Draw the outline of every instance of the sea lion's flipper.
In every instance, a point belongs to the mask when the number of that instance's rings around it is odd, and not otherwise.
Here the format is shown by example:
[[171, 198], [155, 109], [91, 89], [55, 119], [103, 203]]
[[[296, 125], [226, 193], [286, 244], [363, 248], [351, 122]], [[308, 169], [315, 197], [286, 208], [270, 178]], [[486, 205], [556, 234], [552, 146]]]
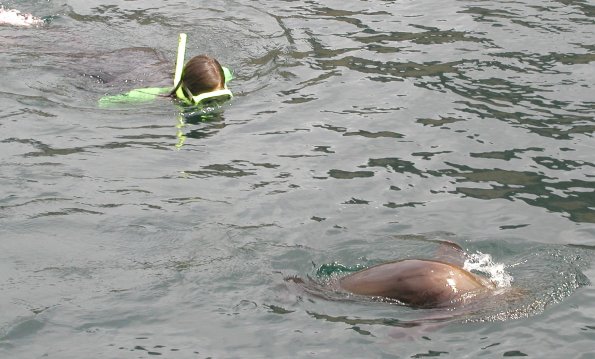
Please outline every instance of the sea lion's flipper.
[[444, 240], [439, 241], [435, 241], [440, 244], [439, 245], [436, 255], [435, 260], [455, 265], [461, 267], [463, 267], [466, 258], [465, 255], [465, 251], [456, 243]]
[[[449, 233], [437, 233], [439, 234], [421, 235], [395, 235], [394, 238], [399, 240], [416, 241], [428, 243], [432, 243], [432, 249], [428, 248], [427, 256], [424, 255], [425, 259], [438, 261], [462, 267], [466, 259], [466, 252], [457, 244], [449, 240], [440, 238], [449, 237]], [[435, 245], [439, 247], [434, 251]]]

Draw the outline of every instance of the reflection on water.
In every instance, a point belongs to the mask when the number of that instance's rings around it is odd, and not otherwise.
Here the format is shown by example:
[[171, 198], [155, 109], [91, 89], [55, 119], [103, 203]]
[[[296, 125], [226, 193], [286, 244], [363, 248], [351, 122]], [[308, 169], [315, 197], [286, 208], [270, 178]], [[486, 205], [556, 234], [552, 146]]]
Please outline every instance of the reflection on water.
[[[77, 0], [61, 2], [8, 0], [1, 5], [52, 20], [39, 28], [0, 27], [0, 188], [0, 357], [133, 357], [159, 354], [170, 357], [268, 357], [329, 355], [333, 357], [420, 357], [464, 352], [471, 357], [550, 353], [555, 357], [592, 353], [593, 300], [591, 254], [595, 230], [593, 138], [594, 128], [593, 7], [585, 1], [361, 1], [215, 1], [204, 4], [112, 0], [98, 4]], [[322, 264], [337, 262], [347, 267], [430, 255], [432, 248], [402, 240], [405, 234], [436, 233], [462, 244], [468, 251], [488, 254], [514, 278], [513, 286], [529, 293], [519, 301], [494, 300], [460, 313], [425, 312], [382, 302], [331, 300], [289, 291], [283, 278], [314, 276]], [[233, 102], [212, 115], [185, 114], [169, 98], [143, 105], [100, 110], [97, 99], [137, 87], [171, 85], [177, 35], [182, 29], [189, 34], [187, 55], [208, 53], [234, 70]], [[555, 334], [561, 326], [569, 330], [563, 338]]]

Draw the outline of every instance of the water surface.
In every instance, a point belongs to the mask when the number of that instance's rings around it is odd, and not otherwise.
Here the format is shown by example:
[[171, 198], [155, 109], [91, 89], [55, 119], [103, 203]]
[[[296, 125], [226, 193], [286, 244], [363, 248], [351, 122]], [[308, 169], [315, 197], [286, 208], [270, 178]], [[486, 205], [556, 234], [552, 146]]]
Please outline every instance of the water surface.
[[[586, 358], [592, 355], [595, 339], [595, 316], [592, 261], [595, 244], [595, 213], [593, 4], [586, 1], [214, 1], [203, 3], [115, 0], [98, 2], [70, 1], [2, 1], [2, 5], [50, 19], [48, 25], [32, 28], [0, 27], [0, 304], [0, 356], [15, 358], [132, 358], [161, 356], [171, 358], [343, 357], [347, 358], [524, 356]], [[434, 249], [425, 239], [452, 239], [471, 253], [489, 254], [528, 295], [522, 301], [490, 303], [458, 317], [374, 301], [352, 301], [306, 295], [286, 283], [285, 277], [315, 277], [324, 264], [361, 266], [410, 257], [431, 257]], [[188, 56], [207, 52], [235, 71], [233, 103], [212, 121], [180, 120], [179, 109], [167, 99], [143, 106], [99, 109], [99, 97], [143, 86], [162, 86], [170, 83], [178, 32], [189, 33]]]

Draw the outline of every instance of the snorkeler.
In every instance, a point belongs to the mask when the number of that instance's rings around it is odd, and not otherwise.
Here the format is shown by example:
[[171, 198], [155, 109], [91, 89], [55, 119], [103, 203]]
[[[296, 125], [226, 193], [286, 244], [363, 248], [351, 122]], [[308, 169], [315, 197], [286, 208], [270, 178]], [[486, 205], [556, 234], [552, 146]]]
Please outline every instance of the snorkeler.
[[231, 72], [228, 68], [221, 66], [217, 60], [206, 55], [195, 56], [184, 65], [184, 61], [186, 42], [186, 34], [180, 33], [173, 87], [155, 87], [135, 89], [126, 93], [112, 96], [104, 96], [99, 101], [99, 107], [108, 107], [120, 104], [149, 102], [159, 97], [169, 97], [176, 98], [186, 105], [202, 107], [214, 103], [225, 102], [233, 97], [232, 92], [227, 88], [227, 84], [233, 77]]

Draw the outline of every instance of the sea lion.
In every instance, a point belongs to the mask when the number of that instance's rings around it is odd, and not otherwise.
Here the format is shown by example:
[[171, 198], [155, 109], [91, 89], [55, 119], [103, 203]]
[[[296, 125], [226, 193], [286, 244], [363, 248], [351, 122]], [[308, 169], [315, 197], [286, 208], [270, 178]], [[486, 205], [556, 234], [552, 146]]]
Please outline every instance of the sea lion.
[[369, 267], [346, 275], [342, 277], [332, 277], [327, 281], [319, 282], [310, 278], [305, 280], [299, 277], [286, 277], [284, 281], [295, 284], [300, 289], [311, 295], [327, 299], [339, 299], [336, 295], [352, 294], [371, 297], [375, 299], [391, 299], [408, 306], [420, 308], [458, 308], [478, 301], [494, 294], [507, 295], [508, 290], [502, 290], [487, 277], [474, 273], [464, 268], [468, 254], [458, 245], [449, 241], [424, 239], [423, 242], [433, 242], [439, 245], [435, 254], [429, 259], [422, 258], [397, 260]]
[[428, 308], [454, 306], [461, 304], [468, 300], [493, 290], [495, 286], [488, 280], [472, 273], [454, 264], [432, 260], [406, 259], [382, 264], [368, 268], [340, 278], [337, 283], [340, 289], [359, 295], [390, 298], [410, 306]]
[[465, 251], [458, 245], [449, 241], [437, 241], [425, 240], [439, 243], [438, 251], [432, 259], [406, 259], [381, 264], [367, 268], [340, 278], [331, 285], [336, 289], [359, 295], [394, 299], [406, 305], [423, 308], [450, 307], [460, 306], [472, 299], [477, 299], [482, 296], [491, 293], [496, 287], [491, 281], [484, 277], [473, 273], [463, 268], [466, 257]]

